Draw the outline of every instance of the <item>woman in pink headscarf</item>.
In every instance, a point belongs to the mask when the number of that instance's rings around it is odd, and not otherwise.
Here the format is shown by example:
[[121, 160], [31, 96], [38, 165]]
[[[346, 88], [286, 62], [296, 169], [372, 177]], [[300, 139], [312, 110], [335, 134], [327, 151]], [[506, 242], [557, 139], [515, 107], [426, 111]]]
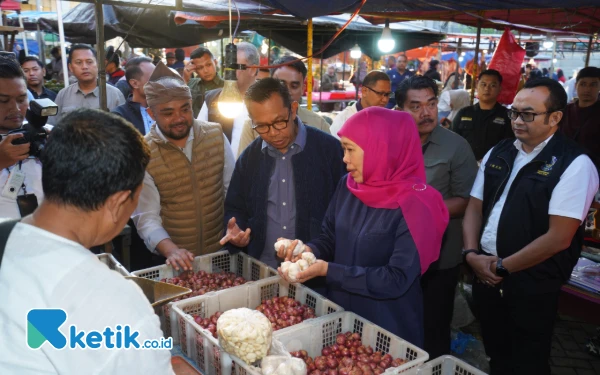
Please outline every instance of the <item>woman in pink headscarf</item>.
[[[450, 217], [440, 193], [427, 185], [421, 146], [416, 126], [410, 114], [377, 107], [370, 107], [352, 116], [338, 133], [344, 149], [344, 158], [349, 174], [340, 182], [326, 214], [320, 236], [306, 245], [305, 251], [312, 251], [319, 260], [297, 276], [299, 283], [321, 275], [326, 277], [328, 298], [350, 311], [354, 312], [407, 340], [419, 346], [423, 345], [423, 313], [420, 277], [438, 257], [444, 232]], [[288, 259], [292, 256], [288, 250]]]

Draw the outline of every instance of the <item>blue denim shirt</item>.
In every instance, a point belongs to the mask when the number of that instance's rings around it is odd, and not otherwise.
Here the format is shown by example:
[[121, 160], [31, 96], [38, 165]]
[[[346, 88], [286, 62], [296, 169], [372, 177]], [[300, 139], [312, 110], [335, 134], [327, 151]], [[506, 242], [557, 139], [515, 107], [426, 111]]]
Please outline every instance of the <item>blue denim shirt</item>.
[[143, 121], [146, 132], [145, 134], [149, 134], [151, 128], [154, 121], [150, 116], [147, 111], [147, 108], [140, 105], [140, 112], [142, 116]]
[[294, 239], [296, 238], [296, 198], [292, 160], [292, 156], [303, 151], [306, 145], [306, 138], [307, 138], [305, 126], [297, 116], [296, 121], [298, 128], [298, 132], [295, 140], [286, 153], [284, 154], [263, 140], [262, 145], [262, 153], [266, 152], [271, 157], [275, 159], [275, 165], [269, 183], [267, 202], [267, 217], [265, 249], [262, 253], [260, 259], [261, 261], [274, 267], [278, 266], [280, 262], [276, 259], [275, 252], [273, 245], [279, 237]]

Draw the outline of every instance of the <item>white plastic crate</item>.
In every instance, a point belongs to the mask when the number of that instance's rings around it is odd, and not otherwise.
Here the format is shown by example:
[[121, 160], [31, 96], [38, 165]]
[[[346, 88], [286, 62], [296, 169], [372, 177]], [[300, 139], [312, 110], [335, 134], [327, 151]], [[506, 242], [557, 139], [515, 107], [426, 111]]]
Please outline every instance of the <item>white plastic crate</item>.
[[[354, 313], [348, 311], [344, 311], [319, 318], [302, 327], [294, 326], [285, 331], [276, 331], [273, 337], [283, 343], [289, 351], [306, 350], [309, 356], [314, 358], [321, 355], [322, 348], [335, 344], [337, 334], [347, 332], [360, 333], [363, 344], [372, 347], [375, 352], [389, 353], [392, 357], [404, 359], [408, 362], [398, 367], [386, 369], [385, 375], [393, 375], [402, 373], [406, 375], [411, 374], [418, 366], [426, 361], [429, 357], [427, 352], [376, 325]], [[234, 375], [260, 375], [260, 373], [237, 358], [233, 356]]]
[[[197, 364], [199, 368], [205, 371], [205, 375], [232, 375], [232, 358], [220, 348], [217, 340], [212, 334], [195, 323], [192, 315], [198, 315], [205, 319], [219, 311], [224, 312], [231, 309], [244, 307], [255, 309], [264, 301], [277, 296], [288, 296], [314, 309], [316, 317], [320, 317], [343, 310], [343, 308], [310, 289], [299, 284], [289, 284], [280, 278], [270, 279], [245, 284], [246, 289], [239, 287], [216, 292], [176, 302], [173, 306], [173, 310], [177, 316], [177, 323], [182, 351]], [[276, 331], [276, 333], [285, 332], [310, 323], [320, 318], [316, 318]]]
[[[226, 250], [207, 255], [195, 257], [193, 264], [193, 272], [204, 271], [210, 273], [227, 272], [231, 272], [249, 281], [254, 281], [272, 277], [279, 276], [276, 270], [254, 258], [249, 256], [244, 253], [231, 254]], [[171, 310], [174, 301], [164, 306], [155, 310], [160, 318], [161, 326], [165, 337], [173, 337], [173, 344], [179, 344], [178, 329], [171, 329], [176, 325], [175, 315]], [[171, 266], [166, 264], [146, 269], [135, 271], [131, 273], [134, 276], [141, 277], [157, 281], [166, 278], [171, 278], [183, 273], [183, 270], [177, 271]]]
[[444, 356], [432, 360], [418, 367], [414, 373], [417, 375], [488, 375], [480, 370], [455, 357], [449, 355]]
[[109, 269], [114, 270], [123, 276], [131, 276], [127, 269], [123, 266], [116, 260], [112, 254], [108, 253], [97, 254], [98, 259], [103, 263], [106, 264]]

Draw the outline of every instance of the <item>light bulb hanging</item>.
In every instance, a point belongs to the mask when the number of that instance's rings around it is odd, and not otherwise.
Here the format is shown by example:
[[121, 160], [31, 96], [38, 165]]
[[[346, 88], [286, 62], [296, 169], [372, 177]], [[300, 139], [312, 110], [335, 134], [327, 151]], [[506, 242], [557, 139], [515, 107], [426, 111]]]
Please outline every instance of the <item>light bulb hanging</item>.
[[392, 51], [394, 49], [395, 45], [395, 41], [393, 38], [390, 27], [389, 26], [389, 19], [386, 19], [384, 29], [383, 29], [381, 37], [378, 42], [378, 47], [380, 51], [384, 53], [388, 53]]
[[360, 47], [356, 43], [355, 46], [350, 50], [350, 54], [351, 58], [355, 59], [359, 59], [362, 55], [362, 53]]

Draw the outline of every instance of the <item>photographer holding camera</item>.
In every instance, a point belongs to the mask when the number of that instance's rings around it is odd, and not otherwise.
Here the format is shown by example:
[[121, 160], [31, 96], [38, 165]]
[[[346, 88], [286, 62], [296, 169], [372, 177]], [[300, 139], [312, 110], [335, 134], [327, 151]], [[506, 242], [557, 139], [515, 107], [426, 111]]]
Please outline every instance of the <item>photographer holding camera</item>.
[[30, 156], [31, 148], [31, 143], [23, 143], [24, 139], [29, 139], [25, 133], [8, 133], [20, 129], [25, 120], [29, 103], [28, 99], [26, 82], [24, 74], [17, 60], [1, 56], [0, 61], [0, 169], [0, 218], [19, 218], [30, 214], [43, 199], [43, 193], [41, 181], [41, 164], [38, 158]]

